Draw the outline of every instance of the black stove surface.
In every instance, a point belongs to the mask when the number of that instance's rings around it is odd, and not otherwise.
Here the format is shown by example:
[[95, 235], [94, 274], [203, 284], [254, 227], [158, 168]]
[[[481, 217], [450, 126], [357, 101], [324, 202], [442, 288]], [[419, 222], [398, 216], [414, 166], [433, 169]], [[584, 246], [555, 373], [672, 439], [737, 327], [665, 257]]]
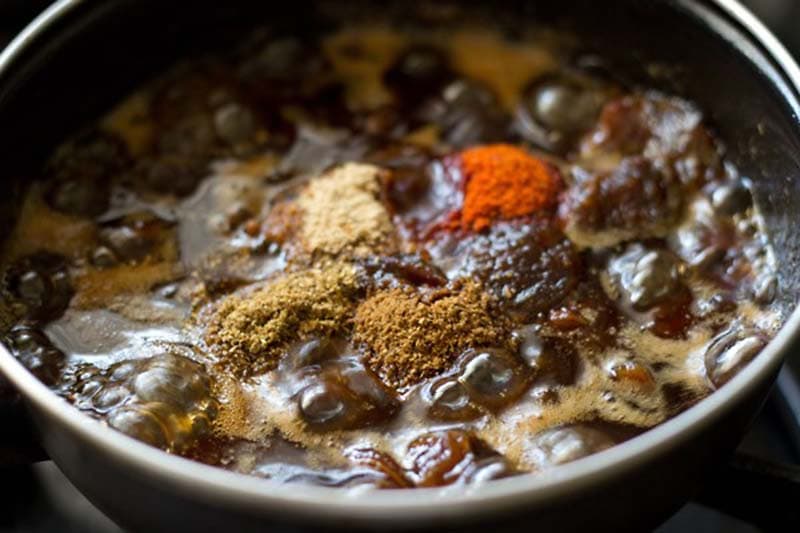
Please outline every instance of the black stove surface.
[[[50, 460], [27, 466], [0, 469], [0, 481], [4, 495], [0, 509], [0, 533], [110, 533], [123, 531], [78, 492]], [[656, 533], [696, 532], [703, 533], [750, 533], [762, 531], [797, 531], [786, 523], [764, 520], [764, 511], [757, 508], [765, 498], [752, 478], [734, 474], [734, 486], [728, 488], [719, 483], [707, 489], [657, 529]], [[740, 446], [739, 452], [747, 457], [791, 465], [800, 465], [800, 387], [796, 376], [800, 376], [800, 354], [795, 354], [782, 372], [777, 385], [761, 414]], [[747, 4], [770, 26], [793, 52], [800, 57], [800, 34], [797, 24], [800, 19], [800, 0], [745, 0]], [[50, 2], [41, 0], [0, 0], [0, 49], [28, 20]], [[738, 506], [740, 500], [752, 502], [750, 506]], [[763, 465], [758, 464], [756, 476], [760, 475]], [[699, 502], [711, 502], [707, 506]]]

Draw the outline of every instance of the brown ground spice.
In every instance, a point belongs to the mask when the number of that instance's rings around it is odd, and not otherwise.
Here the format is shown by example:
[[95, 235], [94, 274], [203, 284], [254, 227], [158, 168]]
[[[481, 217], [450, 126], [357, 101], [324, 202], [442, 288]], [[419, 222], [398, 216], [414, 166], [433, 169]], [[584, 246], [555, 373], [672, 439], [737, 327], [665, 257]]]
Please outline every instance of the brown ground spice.
[[349, 265], [335, 263], [326, 266], [290, 273], [255, 290], [231, 295], [222, 301], [212, 316], [206, 332], [206, 340], [220, 359], [220, 364], [240, 377], [257, 375], [275, 368], [288, 343], [310, 335], [332, 335], [349, 329], [359, 290], [355, 270]]
[[496, 309], [490, 297], [474, 281], [456, 283], [446, 288], [423, 292], [410, 288], [399, 288], [376, 293], [363, 302], [356, 311], [354, 339], [369, 348], [364, 362], [390, 386], [402, 390], [425, 379], [439, 374], [451, 367], [456, 358], [467, 349], [491, 346], [507, 346], [512, 342], [508, 320]]
[[389, 214], [381, 199], [381, 177], [385, 171], [373, 165], [353, 163], [346, 163], [310, 181], [295, 200], [301, 213], [302, 221], [299, 237], [305, 250], [314, 257], [346, 255], [356, 257], [392, 252], [396, 247], [396, 234]]

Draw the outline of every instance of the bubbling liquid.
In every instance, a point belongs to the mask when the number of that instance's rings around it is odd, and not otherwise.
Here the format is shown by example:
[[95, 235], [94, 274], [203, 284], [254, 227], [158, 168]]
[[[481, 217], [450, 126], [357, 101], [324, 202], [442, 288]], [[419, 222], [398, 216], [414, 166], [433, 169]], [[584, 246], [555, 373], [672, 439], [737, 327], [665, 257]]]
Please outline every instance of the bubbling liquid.
[[[724, 157], [697, 107], [681, 98], [619, 83], [573, 59], [568, 36], [507, 39], [492, 30], [461, 27], [427, 33], [377, 26], [340, 28], [316, 41], [258, 33], [238, 49], [186, 62], [146, 85], [97, 123], [59, 148], [27, 193], [18, 223], [4, 247], [0, 321], [7, 347], [36, 376], [87, 415], [149, 445], [229, 470], [281, 481], [339, 487], [412, 488], [474, 483], [553, 468], [621, 443], [672, 417], [721, 387], [762, 350], [782, 321], [771, 303], [776, 291], [775, 261], [745, 180]], [[480, 225], [463, 223], [473, 170], [500, 164], [490, 160], [464, 167], [461, 152], [489, 154], [498, 148], [554, 177], [546, 190], [561, 190], [528, 213], [484, 208]]]

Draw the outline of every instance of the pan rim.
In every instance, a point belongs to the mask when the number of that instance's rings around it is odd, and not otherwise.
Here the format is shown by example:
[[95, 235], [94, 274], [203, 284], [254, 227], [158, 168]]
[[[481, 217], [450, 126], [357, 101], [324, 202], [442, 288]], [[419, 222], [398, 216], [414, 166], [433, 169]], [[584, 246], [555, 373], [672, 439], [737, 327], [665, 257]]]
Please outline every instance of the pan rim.
[[[347, 519], [352, 522], [390, 521], [394, 524], [423, 522], [432, 519], [463, 519], [480, 514], [487, 514], [514, 507], [539, 505], [598, 482], [613, 473], [634, 469], [651, 458], [696, 435], [704, 425], [723, 416], [732, 405], [771, 378], [780, 366], [784, 354], [793, 346], [800, 345], [800, 309], [796, 306], [776, 336], [759, 355], [725, 386], [688, 410], [635, 438], [610, 449], [542, 473], [509, 478], [476, 487], [448, 487], [441, 489], [416, 489], [412, 491], [374, 491], [365, 499], [364, 492], [311, 486], [296, 490], [284, 484], [227, 471], [168, 454], [134, 440], [91, 419], [63, 401], [33, 376], [0, 345], [0, 369], [34, 407], [122, 462], [126, 463], [137, 475], [151, 477], [197, 499], [238, 509], [297, 516], [305, 520]], [[780, 42], [744, 7], [735, 0], [680, 0], [679, 4], [689, 7], [711, 6], [733, 23], [743, 28], [779, 70], [784, 81], [796, 94], [800, 94], [800, 69]], [[60, 0], [48, 8], [19, 34], [0, 55], [0, 76], [13, 67], [23, 52], [36, 45], [54, 24], [87, 4], [89, 0]]]

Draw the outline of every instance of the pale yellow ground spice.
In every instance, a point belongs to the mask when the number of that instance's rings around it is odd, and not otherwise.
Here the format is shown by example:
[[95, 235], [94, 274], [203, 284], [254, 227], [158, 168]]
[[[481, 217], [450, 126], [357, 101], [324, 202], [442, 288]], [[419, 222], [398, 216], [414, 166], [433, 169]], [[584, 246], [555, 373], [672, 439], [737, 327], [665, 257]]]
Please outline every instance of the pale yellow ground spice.
[[302, 220], [299, 235], [303, 248], [314, 258], [329, 256], [338, 256], [362, 257], [375, 254], [390, 253], [396, 249], [397, 236], [389, 214], [381, 199], [381, 179], [385, 171], [371, 164], [346, 163], [310, 181], [295, 200], [300, 209]]

